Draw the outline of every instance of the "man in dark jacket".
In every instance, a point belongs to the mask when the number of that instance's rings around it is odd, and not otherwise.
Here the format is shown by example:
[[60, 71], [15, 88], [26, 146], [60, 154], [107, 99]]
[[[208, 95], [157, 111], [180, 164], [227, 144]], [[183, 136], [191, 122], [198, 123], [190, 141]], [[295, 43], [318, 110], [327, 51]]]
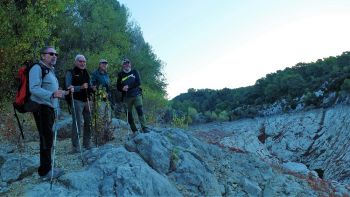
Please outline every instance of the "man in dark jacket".
[[124, 98], [127, 105], [128, 115], [128, 122], [134, 135], [137, 131], [137, 128], [134, 121], [132, 111], [133, 107], [135, 107], [141, 126], [142, 132], [148, 132], [148, 127], [147, 129], [145, 117], [143, 112], [142, 95], [142, 91], [140, 87], [141, 83], [140, 77], [138, 72], [134, 69], [131, 69], [131, 64], [129, 60], [125, 58], [122, 62], [122, 71], [118, 73], [117, 86], [118, 90], [122, 92], [123, 94], [123, 100]]
[[78, 138], [78, 133], [81, 134], [82, 115], [84, 119], [83, 144], [84, 148], [89, 149], [91, 148], [91, 110], [90, 112], [91, 106], [88, 105], [89, 94], [96, 88], [91, 85], [90, 78], [89, 74], [86, 68], [86, 58], [82, 55], [78, 54], [75, 59], [75, 65], [73, 69], [69, 72], [67, 72], [65, 79], [65, 83], [67, 87], [72, 86], [74, 87], [74, 91], [73, 95], [74, 105], [75, 108], [72, 111], [72, 131], [71, 135], [72, 145], [72, 153], [76, 153], [80, 151], [78, 145], [79, 145]]

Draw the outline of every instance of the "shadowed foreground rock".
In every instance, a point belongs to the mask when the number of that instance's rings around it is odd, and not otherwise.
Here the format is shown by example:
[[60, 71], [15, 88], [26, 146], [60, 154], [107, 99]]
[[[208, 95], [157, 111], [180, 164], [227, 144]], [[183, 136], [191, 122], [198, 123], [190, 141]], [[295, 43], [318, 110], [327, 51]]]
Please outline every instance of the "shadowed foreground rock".
[[[147, 165], [137, 154], [128, 152], [123, 147], [115, 148], [110, 146], [106, 146], [98, 150], [96, 149], [90, 152], [85, 155], [89, 163], [89, 166], [82, 170], [77, 172], [69, 173], [59, 178], [58, 183], [54, 185], [53, 194], [57, 195], [74, 196], [117, 196], [181, 196], [178, 190], [170, 183], [166, 177], [159, 174]], [[53, 195], [48, 191], [48, 183], [43, 183], [32, 188], [31, 187], [25, 195], [28, 196], [49, 196]]]

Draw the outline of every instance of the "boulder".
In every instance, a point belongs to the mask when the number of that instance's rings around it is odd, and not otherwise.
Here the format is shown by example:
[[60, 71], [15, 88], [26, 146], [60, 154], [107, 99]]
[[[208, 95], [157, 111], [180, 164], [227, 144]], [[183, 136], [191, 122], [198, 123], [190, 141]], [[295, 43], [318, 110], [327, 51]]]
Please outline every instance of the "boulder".
[[34, 156], [23, 155], [21, 156], [16, 154], [12, 154], [4, 163], [1, 167], [0, 172], [2, 181], [12, 183], [10, 182], [16, 181], [32, 174], [37, 171], [37, 167], [39, 166], [39, 158]]
[[301, 174], [306, 175], [308, 175], [310, 171], [307, 167], [307, 166], [301, 163], [291, 162], [286, 162], [288, 163], [283, 163], [282, 166], [285, 170]]
[[134, 151], [138, 153], [151, 167], [160, 173], [167, 174], [170, 168], [171, 151], [172, 147], [168, 140], [163, 136], [155, 132], [145, 133], [145, 134], [141, 133], [131, 140], [133, 142], [127, 144], [126, 148], [130, 151]]
[[180, 151], [178, 157], [179, 158], [175, 165], [175, 170], [169, 174], [170, 178], [184, 189], [183, 191], [191, 196], [195, 195], [210, 196], [222, 196], [220, 186], [216, 178], [206, 164], [202, 161], [198, 160], [198, 157], [188, 152]]
[[[58, 195], [91, 196], [182, 196], [177, 189], [165, 176], [161, 175], [147, 165], [141, 157], [135, 153], [129, 152], [122, 147], [117, 148], [110, 146], [101, 147], [101, 150], [94, 150], [84, 155], [89, 160], [89, 165], [84, 168], [80, 171], [68, 173], [58, 179], [58, 184], [54, 184], [56, 188], [61, 188], [61, 193], [54, 193]], [[47, 184], [40, 187], [35, 187], [27, 190], [26, 195], [34, 194], [37, 196], [49, 196], [48, 192], [42, 188], [47, 188]]]

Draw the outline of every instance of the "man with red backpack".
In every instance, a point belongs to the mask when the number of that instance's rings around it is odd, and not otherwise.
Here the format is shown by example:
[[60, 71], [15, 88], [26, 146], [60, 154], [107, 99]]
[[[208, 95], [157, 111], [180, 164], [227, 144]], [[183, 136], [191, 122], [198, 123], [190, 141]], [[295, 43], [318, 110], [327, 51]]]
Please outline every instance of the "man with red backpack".
[[[59, 89], [59, 84], [55, 74], [55, 66], [58, 55], [55, 49], [51, 46], [47, 46], [40, 51], [41, 55], [41, 60], [30, 68], [29, 73], [29, 82], [30, 100], [40, 105], [37, 111], [33, 112], [34, 117], [40, 138], [40, 165], [38, 169], [38, 174], [45, 179], [49, 179], [56, 178], [64, 174], [63, 170], [58, 168], [52, 168], [51, 163], [52, 165], [51, 151], [53, 144], [53, 126], [55, 119], [55, 111], [58, 107], [58, 99], [63, 98], [66, 93], [65, 91]], [[42, 76], [44, 72], [45, 76]], [[72, 88], [71, 91], [75, 91]]]

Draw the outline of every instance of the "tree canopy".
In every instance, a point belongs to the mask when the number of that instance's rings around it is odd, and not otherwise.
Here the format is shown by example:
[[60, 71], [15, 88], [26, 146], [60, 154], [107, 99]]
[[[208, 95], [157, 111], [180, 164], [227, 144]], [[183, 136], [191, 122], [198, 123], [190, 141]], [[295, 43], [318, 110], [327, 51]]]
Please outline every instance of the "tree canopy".
[[212, 118], [214, 112], [216, 116], [223, 112], [227, 113], [228, 119], [233, 119], [241, 117], [248, 117], [256, 115], [258, 106], [273, 104], [274, 102], [284, 100], [289, 108], [295, 108], [297, 99], [298, 101], [303, 97], [306, 105], [317, 104], [314, 92], [321, 90], [325, 92], [336, 92], [342, 90], [349, 90], [350, 62], [350, 52], [346, 52], [336, 57], [332, 56], [309, 63], [299, 63], [294, 66], [268, 74], [264, 77], [257, 80], [255, 84], [251, 86], [234, 89], [225, 88], [221, 90], [199, 89], [200, 90], [189, 89], [187, 93], [181, 94], [172, 100], [172, 108], [186, 114], [189, 108], [194, 108], [200, 114], [204, 115], [207, 120]]
[[[36, 61], [39, 57], [39, 50], [46, 45], [54, 46], [57, 50], [59, 54], [56, 71], [61, 80], [66, 70], [72, 68], [75, 56], [82, 53], [87, 59], [87, 67], [90, 72], [97, 69], [99, 59], [107, 59], [109, 63], [109, 71], [113, 85], [116, 81], [116, 75], [120, 68], [121, 60], [126, 57], [130, 59], [132, 64], [141, 74], [145, 95], [153, 95], [148, 98], [158, 101], [154, 103], [164, 103], [166, 92], [166, 81], [162, 71], [163, 67], [163, 63], [154, 53], [151, 46], [144, 40], [141, 29], [136, 23], [130, 20], [130, 14], [127, 8], [115, 0], [63, 0], [51, 2], [47, 0], [5, 0], [0, 2], [0, 54], [0, 91], [4, 93], [0, 95], [0, 101], [9, 100], [13, 96], [16, 89], [14, 78], [18, 69], [22, 64], [26, 60]], [[146, 103], [152, 103], [152, 101], [148, 101], [145, 97]]]

